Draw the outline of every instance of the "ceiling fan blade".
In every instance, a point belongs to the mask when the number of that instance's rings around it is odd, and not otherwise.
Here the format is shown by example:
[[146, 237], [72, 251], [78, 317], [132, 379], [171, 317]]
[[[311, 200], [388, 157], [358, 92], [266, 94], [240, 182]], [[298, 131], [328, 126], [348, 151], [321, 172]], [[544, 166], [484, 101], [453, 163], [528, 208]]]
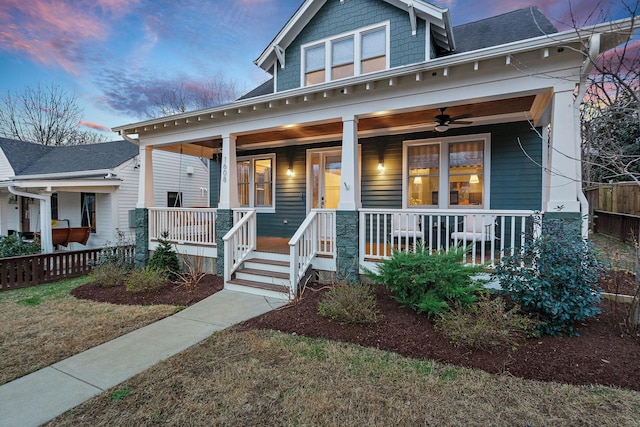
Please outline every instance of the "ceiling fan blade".
[[452, 117], [450, 119], [451, 122], [456, 121], [460, 119], [463, 119], [472, 117], [472, 115], [470, 114], [462, 114], [464, 115], [460, 115]]
[[449, 123], [451, 124], [468, 125], [470, 125], [474, 123], [470, 121], [463, 121], [453, 120]]

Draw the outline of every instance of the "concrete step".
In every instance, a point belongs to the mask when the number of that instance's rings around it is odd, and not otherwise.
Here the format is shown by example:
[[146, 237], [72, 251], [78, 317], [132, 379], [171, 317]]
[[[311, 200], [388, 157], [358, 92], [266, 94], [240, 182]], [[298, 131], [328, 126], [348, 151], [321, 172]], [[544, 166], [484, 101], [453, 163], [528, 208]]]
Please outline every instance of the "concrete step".
[[273, 298], [288, 299], [289, 297], [289, 287], [282, 285], [270, 284], [248, 280], [234, 278], [224, 284], [225, 289], [236, 291]]

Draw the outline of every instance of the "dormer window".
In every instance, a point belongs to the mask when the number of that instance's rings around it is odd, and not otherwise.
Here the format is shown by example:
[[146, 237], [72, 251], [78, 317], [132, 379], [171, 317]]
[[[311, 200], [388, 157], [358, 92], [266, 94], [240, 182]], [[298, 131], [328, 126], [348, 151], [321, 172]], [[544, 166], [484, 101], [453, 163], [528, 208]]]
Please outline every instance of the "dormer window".
[[389, 65], [389, 52], [388, 35], [389, 23], [366, 28], [302, 46], [303, 70], [303, 84], [307, 86], [387, 69]]

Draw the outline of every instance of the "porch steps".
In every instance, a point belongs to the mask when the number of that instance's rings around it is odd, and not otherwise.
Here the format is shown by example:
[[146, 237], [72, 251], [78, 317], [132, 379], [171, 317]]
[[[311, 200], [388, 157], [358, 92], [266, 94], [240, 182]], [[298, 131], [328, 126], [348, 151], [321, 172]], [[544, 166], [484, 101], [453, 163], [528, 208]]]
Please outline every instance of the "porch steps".
[[289, 255], [262, 252], [254, 252], [233, 275], [232, 279], [225, 283], [225, 288], [238, 291], [259, 295], [275, 298], [289, 298], [289, 291], [290, 287], [289, 272], [290, 266]]

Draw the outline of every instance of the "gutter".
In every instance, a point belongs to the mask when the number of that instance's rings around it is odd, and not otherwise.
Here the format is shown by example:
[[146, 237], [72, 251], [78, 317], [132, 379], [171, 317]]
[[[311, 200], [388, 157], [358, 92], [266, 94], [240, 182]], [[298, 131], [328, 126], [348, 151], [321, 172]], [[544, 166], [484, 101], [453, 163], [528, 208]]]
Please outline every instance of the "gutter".
[[78, 178], [103, 177], [106, 179], [107, 177], [111, 178], [116, 176], [115, 175], [112, 169], [98, 169], [100, 170], [80, 171], [68, 172], [60, 173], [44, 174], [22, 175], [14, 176], [10, 178], [13, 180], [34, 180], [38, 179], [42, 180], [53, 179]]

